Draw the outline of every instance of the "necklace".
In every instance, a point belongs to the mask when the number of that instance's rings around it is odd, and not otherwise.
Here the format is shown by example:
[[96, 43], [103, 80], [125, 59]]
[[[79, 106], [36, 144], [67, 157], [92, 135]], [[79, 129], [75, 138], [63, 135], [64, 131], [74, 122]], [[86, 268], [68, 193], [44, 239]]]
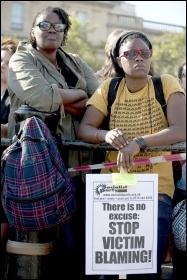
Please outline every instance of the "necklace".
[[55, 61], [56, 65], [56, 67], [55, 67], [57, 71], [61, 74], [62, 69], [61, 68], [58, 64], [56, 59], [56, 63]]
[[56, 59], [55, 63], [55, 67], [58, 71], [60, 67], [59, 67]]
[[46, 57], [44, 55], [42, 56], [46, 59], [45, 60], [49, 62], [50, 64], [51, 65], [59, 72], [61, 73], [61, 69], [62, 70], [60, 66], [58, 64], [57, 60], [55, 61], [55, 65]]
[[148, 107], [150, 122], [151, 134], [153, 134], [153, 129], [152, 120], [152, 116], [151, 103], [150, 88], [149, 84], [150, 82], [149, 78], [148, 81], [148, 100], [149, 106], [148, 104], [149, 108]]

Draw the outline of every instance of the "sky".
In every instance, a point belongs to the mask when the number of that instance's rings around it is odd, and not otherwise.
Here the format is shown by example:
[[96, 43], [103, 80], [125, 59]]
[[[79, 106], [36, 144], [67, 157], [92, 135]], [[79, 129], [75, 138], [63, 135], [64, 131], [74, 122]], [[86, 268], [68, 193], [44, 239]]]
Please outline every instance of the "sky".
[[176, 25], [186, 26], [186, 1], [125, 1], [126, 3], [135, 4], [135, 8], [136, 16], [141, 17], [145, 20], [147, 20], [159, 22]]

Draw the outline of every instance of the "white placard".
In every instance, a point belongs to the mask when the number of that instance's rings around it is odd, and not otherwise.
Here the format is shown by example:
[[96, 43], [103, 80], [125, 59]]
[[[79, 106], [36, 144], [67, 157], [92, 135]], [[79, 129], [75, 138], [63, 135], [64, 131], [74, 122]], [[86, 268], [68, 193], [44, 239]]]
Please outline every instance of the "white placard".
[[136, 185], [124, 185], [115, 186], [113, 179], [112, 174], [87, 174], [86, 177], [86, 274], [117, 274], [137, 274], [156, 273], [157, 269], [157, 224], [158, 192], [158, 174], [136, 174]]

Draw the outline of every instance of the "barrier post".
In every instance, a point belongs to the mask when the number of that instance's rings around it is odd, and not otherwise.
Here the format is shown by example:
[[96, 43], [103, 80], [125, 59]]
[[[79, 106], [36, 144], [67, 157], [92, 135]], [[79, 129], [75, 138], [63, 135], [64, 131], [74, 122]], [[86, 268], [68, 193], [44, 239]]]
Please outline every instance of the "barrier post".
[[45, 230], [41, 232], [37, 231], [31, 231], [23, 232], [10, 228], [6, 249], [5, 275], [4, 279], [13, 279], [11, 280], [20, 279], [40, 279], [49, 280], [53, 279], [54, 268], [53, 261], [53, 249], [55, 237], [55, 230]]

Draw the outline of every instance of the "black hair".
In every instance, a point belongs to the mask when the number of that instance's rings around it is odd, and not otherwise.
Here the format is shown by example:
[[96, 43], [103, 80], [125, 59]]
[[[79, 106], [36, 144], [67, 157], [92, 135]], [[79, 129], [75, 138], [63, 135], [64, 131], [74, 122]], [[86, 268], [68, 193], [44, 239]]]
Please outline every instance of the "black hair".
[[111, 54], [110, 52], [112, 62], [115, 70], [119, 77], [120, 76], [125, 77], [125, 73], [122, 68], [121, 68], [117, 62], [117, 58], [119, 57], [119, 50], [122, 44], [127, 42], [128, 40], [136, 38], [140, 38], [148, 45], [149, 49], [153, 50], [152, 49], [152, 45], [151, 43], [145, 34], [137, 31], [130, 31], [126, 32], [126, 31], [119, 34], [119, 35], [114, 41], [111, 50]]
[[66, 25], [64, 32], [64, 35], [63, 40], [61, 44], [61, 46], [66, 45], [68, 32], [70, 29], [72, 24], [69, 17], [69, 14], [67, 13], [62, 9], [58, 7], [53, 7], [49, 6], [45, 8], [44, 8], [35, 14], [32, 24], [32, 26], [29, 35], [28, 42], [32, 44], [34, 48], [35, 46], [36, 48], [36, 44], [35, 39], [32, 35], [32, 29], [36, 24], [38, 18], [41, 14], [48, 13], [56, 13], [59, 17], [62, 22], [62, 23]]
[[182, 78], [183, 70], [184, 66], [186, 65], [186, 61], [184, 62], [179, 65], [178, 72], [178, 78], [181, 79]]

